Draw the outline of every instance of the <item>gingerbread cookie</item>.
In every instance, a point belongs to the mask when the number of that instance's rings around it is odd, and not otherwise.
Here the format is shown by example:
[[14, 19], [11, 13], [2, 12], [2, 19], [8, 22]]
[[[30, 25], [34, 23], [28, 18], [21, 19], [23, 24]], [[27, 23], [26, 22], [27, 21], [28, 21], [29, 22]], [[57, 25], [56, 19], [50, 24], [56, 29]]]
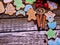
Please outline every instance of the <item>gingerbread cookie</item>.
[[32, 9], [34, 8], [30, 8], [27, 13], [28, 17], [28, 21], [33, 20], [31, 19], [36, 20], [36, 15], [35, 17], [36, 12]]
[[25, 12], [26, 11], [20, 10], [16, 12], [16, 16], [18, 16], [19, 14], [23, 14], [21, 15], [25, 16]]
[[4, 9], [6, 10], [5, 13], [6, 14], [12, 15], [16, 12], [15, 7], [11, 4], [7, 4], [6, 8]]
[[14, 0], [4, 0], [4, 3], [9, 3], [13, 1]]
[[31, 4], [33, 4], [33, 2], [37, 1], [35, 0], [27, 0], [24, 2]]
[[22, 2], [22, 0], [14, 0], [14, 5], [15, 5], [17, 10], [21, 9], [19, 8], [24, 8], [25, 6]]
[[5, 11], [3, 3], [0, 1], [0, 13], [3, 13]]

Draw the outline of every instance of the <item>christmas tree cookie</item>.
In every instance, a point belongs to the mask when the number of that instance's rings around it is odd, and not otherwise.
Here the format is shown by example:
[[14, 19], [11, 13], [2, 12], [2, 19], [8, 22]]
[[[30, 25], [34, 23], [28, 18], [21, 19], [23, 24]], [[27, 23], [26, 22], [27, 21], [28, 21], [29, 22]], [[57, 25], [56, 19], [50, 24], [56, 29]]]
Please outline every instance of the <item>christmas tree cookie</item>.
[[7, 4], [6, 8], [4, 9], [6, 10], [5, 13], [6, 14], [12, 15], [16, 12], [15, 7], [11, 4]]

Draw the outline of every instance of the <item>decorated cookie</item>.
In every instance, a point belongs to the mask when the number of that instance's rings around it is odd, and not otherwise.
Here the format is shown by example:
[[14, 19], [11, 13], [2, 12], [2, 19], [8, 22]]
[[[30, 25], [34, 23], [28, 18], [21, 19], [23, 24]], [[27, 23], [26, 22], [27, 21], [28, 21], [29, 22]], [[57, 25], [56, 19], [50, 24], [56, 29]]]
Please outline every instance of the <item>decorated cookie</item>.
[[21, 10], [20, 10], [16, 12], [16, 16], [20, 14], [23, 14], [21, 15], [25, 16], [25, 11]]
[[48, 5], [48, 6], [50, 9], [51, 10], [57, 9], [57, 4], [53, 2], [47, 1]]
[[45, 13], [45, 9], [43, 8], [37, 8], [36, 10], [37, 14], [44, 14]]
[[57, 14], [55, 14], [50, 11], [49, 11], [46, 13], [45, 14], [47, 18], [50, 14], [53, 18], [55, 15]]
[[50, 11], [49, 10], [46, 14], [45, 12], [46, 18], [49, 22], [53, 22], [54, 20], [54, 18], [55, 14]]
[[5, 11], [3, 3], [0, 1], [0, 13], [3, 13]]
[[33, 20], [31, 19], [36, 20], [36, 15], [35, 17], [36, 12], [32, 9], [34, 8], [30, 8], [27, 13], [28, 17], [28, 21]]
[[11, 4], [7, 4], [6, 8], [4, 9], [6, 10], [5, 13], [6, 14], [12, 15], [16, 12], [15, 7]]
[[21, 9], [19, 8], [24, 8], [25, 6], [22, 2], [22, 0], [14, 0], [14, 5], [15, 5], [17, 10]]
[[55, 41], [55, 45], [60, 45], [60, 35], [56, 37]]
[[50, 22], [53, 22], [54, 20], [54, 16], [53, 18], [50, 14], [48, 17], [45, 18]]
[[26, 4], [24, 11], [26, 12], [31, 8], [33, 8], [29, 3], [27, 6]]
[[35, 0], [27, 0], [24, 2], [31, 4], [33, 4], [33, 2], [37, 1]]
[[53, 38], [54, 38], [56, 33], [54, 33], [56, 32], [51, 29], [49, 29], [46, 34], [47, 34], [48, 38], [48, 39]]
[[4, 3], [9, 3], [13, 1], [14, 0], [4, 0]]
[[56, 22], [48, 22], [48, 27], [51, 29], [55, 29], [56, 27]]

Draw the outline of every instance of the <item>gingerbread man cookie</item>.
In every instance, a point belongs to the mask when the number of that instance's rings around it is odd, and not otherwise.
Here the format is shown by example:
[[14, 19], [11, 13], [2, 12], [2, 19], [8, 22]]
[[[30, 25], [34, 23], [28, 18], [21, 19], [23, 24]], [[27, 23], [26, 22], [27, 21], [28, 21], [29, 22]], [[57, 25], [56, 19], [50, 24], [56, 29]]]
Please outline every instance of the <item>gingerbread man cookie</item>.
[[21, 9], [19, 8], [24, 8], [25, 6], [22, 2], [22, 0], [14, 0], [14, 5], [15, 5], [17, 10]]
[[16, 12], [15, 7], [11, 4], [7, 4], [6, 8], [4, 9], [6, 10], [5, 13], [6, 14], [12, 15]]
[[32, 9], [34, 8], [30, 8], [27, 13], [28, 17], [28, 21], [33, 20], [31, 19], [36, 20], [36, 15], [35, 17], [36, 12]]
[[13, 1], [14, 0], [4, 0], [4, 3], [9, 3]]
[[26, 3], [33, 4], [33, 2], [37, 1], [35, 0], [26, 0]]
[[0, 13], [3, 13], [5, 11], [3, 3], [0, 1]]

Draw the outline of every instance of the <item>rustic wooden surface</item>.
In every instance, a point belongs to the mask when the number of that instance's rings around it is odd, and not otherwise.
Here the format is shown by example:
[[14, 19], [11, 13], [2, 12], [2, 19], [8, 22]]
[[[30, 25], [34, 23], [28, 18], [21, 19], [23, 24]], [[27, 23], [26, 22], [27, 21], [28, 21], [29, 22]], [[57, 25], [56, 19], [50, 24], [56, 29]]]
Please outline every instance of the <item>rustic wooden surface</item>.
[[47, 41], [48, 41], [46, 36], [44, 34], [40, 34], [40, 32], [21, 32], [19, 33], [4, 33], [6, 34], [1, 33], [0, 36], [0, 45], [47, 45]]

